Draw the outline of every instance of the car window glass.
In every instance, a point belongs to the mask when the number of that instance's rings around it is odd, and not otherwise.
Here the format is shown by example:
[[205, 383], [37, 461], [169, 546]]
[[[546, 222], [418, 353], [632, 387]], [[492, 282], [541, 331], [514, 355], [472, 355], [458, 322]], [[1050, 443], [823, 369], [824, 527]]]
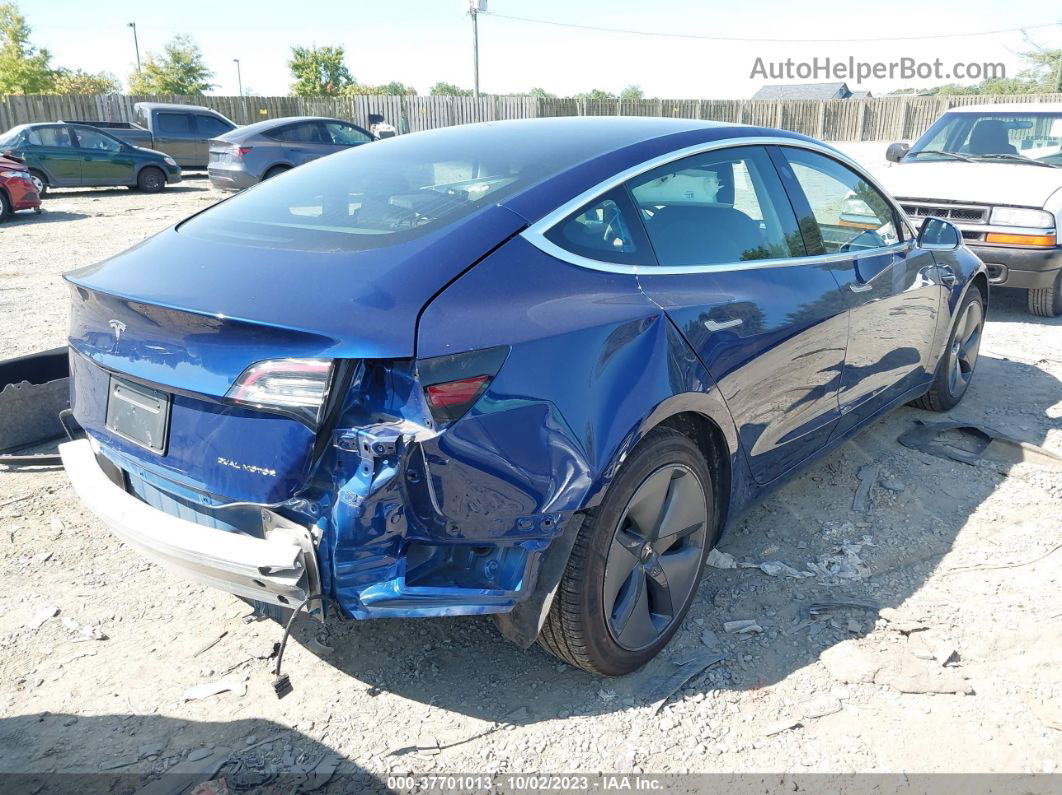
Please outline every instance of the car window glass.
[[783, 152], [808, 200], [820, 231], [824, 248], [827, 253], [872, 249], [899, 243], [896, 214], [884, 195], [857, 173], [832, 158], [803, 149], [782, 146]]
[[758, 147], [738, 147], [697, 155], [667, 164], [631, 180], [630, 189], [660, 265], [675, 266], [729, 263], [747, 260], [803, 256], [805, 252], [795, 217], [773, 165], [765, 151]]
[[210, 138], [224, 134], [232, 130], [232, 126], [215, 117], [202, 115], [197, 115], [196, 117], [199, 133], [204, 136]]
[[93, 130], [79, 128], [74, 131], [77, 137], [79, 148], [96, 150], [110, 152], [115, 152], [120, 151], [121, 145], [117, 140]]
[[49, 127], [40, 127], [31, 129], [28, 136], [29, 143], [35, 145], [49, 147], [72, 147], [73, 143], [68, 128], [56, 126]]
[[291, 125], [282, 129], [275, 135], [279, 140], [287, 142], [300, 143], [310, 143], [315, 144], [326, 143], [320, 125], [315, 122], [307, 122]]
[[177, 113], [159, 113], [156, 118], [157, 126], [157, 131], [161, 133], [191, 133], [191, 116], [187, 114]]
[[588, 203], [548, 230], [545, 235], [551, 241], [562, 248], [575, 254], [592, 259], [616, 263], [633, 264], [639, 261], [643, 263], [652, 261], [642, 234], [641, 226], [623, 188], [618, 188]]
[[0, 135], [0, 149], [7, 147], [14, 146], [19, 139], [22, 133], [22, 127], [15, 127]]
[[372, 140], [370, 136], [352, 125], [344, 124], [337, 122], [325, 122], [324, 126], [333, 144], [346, 146], [363, 144]]

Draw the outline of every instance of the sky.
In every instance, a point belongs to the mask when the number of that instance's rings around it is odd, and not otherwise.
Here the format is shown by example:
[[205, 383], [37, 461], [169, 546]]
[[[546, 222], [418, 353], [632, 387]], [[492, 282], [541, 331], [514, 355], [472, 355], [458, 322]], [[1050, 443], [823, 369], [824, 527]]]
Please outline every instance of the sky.
[[[838, 41], [860, 39], [978, 32], [1029, 26], [1028, 35], [1042, 47], [1062, 47], [1062, 15], [1054, 4], [1027, 0], [938, 0], [913, 8], [906, 4], [771, 0], [753, 2], [702, 0], [489, 0], [489, 15], [479, 17], [481, 91], [498, 94], [525, 92], [536, 86], [565, 97], [597, 87], [615, 93], [630, 84], [638, 84], [648, 97], [745, 99], [767, 82], [832, 82], [831, 78], [778, 81], [751, 76], [757, 57], [766, 62], [821, 59], [891, 62], [905, 57], [920, 61], [942, 60], [948, 70], [954, 62], [1003, 63], [1010, 77], [1023, 67], [1018, 53], [1032, 48], [1020, 33], [898, 42]], [[472, 87], [472, 31], [464, 0], [317, 0], [311, 3], [274, 0], [163, 0], [149, 4], [138, 0], [16, 0], [33, 29], [32, 42], [53, 52], [53, 65], [113, 73], [124, 81], [136, 64], [130, 22], [136, 22], [141, 54], [158, 49], [175, 34], [189, 34], [200, 46], [217, 85], [212, 94], [237, 94], [236, 57], [240, 62], [244, 89], [262, 95], [287, 95], [292, 80], [286, 64], [291, 45], [343, 45], [349, 69], [359, 82], [375, 84], [398, 80], [425, 94], [436, 80]], [[642, 31], [753, 38], [783, 38], [786, 42], [734, 42], [589, 31], [516, 21], [495, 14]], [[923, 87], [948, 81], [931, 79], [846, 80], [850, 88], [868, 89], [877, 94], [904, 87]], [[825, 43], [792, 43], [791, 39], [830, 39]]]

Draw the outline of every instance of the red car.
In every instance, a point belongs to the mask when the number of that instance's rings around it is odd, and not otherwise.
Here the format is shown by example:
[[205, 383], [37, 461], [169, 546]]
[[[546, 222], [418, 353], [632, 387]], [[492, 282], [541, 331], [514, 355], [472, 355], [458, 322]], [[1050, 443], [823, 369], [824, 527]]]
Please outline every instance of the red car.
[[4, 220], [13, 211], [32, 209], [40, 213], [41, 201], [28, 169], [22, 162], [0, 155], [0, 221]]

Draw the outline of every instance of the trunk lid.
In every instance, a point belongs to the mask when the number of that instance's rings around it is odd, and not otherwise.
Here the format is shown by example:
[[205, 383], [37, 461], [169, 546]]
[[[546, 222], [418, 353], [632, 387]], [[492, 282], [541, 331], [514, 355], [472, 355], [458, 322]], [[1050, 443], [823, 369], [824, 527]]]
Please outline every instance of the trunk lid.
[[[274, 503], [290, 498], [306, 482], [317, 433], [299, 420], [226, 402], [224, 396], [242, 372], [257, 361], [285, 358], [390, 359], [413, 357], [416, 325], [421, 309], [451, 280], [525, 225], [522, 217], [495, 205], [455, 226], [401, 245], [355, 252], [298, 252], [207, 241], [171, 229], [110, 260], [71, 273], [71, 403], [76, 419], [137, 477], [160, 477], [181, 487], [235, 501]], [[114, 377], [158, 388], [172, 396], [166, 448], [155, 452], [112, 431], [107, 424], [107, 406]]]

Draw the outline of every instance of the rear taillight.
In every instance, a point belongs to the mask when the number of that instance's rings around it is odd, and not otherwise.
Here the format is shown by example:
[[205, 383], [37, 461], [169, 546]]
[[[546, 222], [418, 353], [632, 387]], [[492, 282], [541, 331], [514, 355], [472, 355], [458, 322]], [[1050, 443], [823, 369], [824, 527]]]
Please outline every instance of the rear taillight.
[[417, 362], [419, 380], [424, 390], [427, 403], [436, 424], [442, 425], [455, 421], [465, 414], [484, 393], [504, 362], [509, 350], [506, 345], [466, 353], [422, 359]]
[[247, 146], [240, 146], [235, 148], [235, 153], [238, 157], [242, 157], [252, 151], [253, 147]]
[[248, 367], [228, 391], [226, 397], [238, 403], [290, 415], [314, 425], [318, 422], [332, 378], [333, 362], [327, 359], [292, 358], [261, 361]]

